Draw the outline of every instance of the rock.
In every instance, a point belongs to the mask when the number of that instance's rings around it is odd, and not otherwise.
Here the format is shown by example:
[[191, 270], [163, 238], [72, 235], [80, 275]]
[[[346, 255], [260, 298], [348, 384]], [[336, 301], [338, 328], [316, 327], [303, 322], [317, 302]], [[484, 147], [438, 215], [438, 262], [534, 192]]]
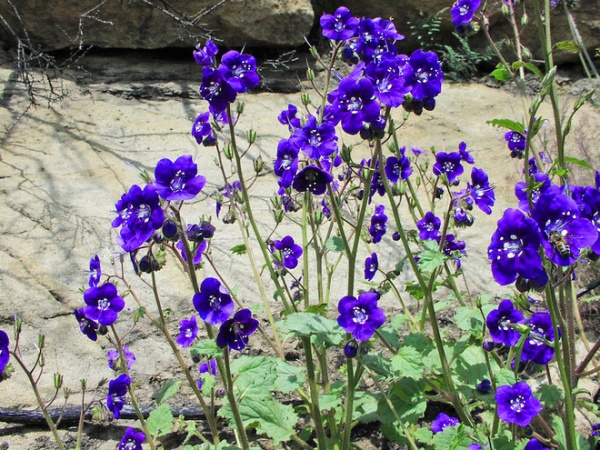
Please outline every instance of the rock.
[[[18, 3], [18, 12], [34, 46], [48, 51], [84, 45], [107, 48], [150, 49], [193, 46], [210, 34], [221, 40], [227, 47], [295, 47], [303, 44], [305, 36], [309, 34], [314, 22], [314, 13], [309, 0], [231, 0], [227, 1], [205, 0], [191, 2], [183, 0], [174, 0], [167, 3], [154, 0], [63, 0], [55, 1], [23, 0]], [[0, 15], [5, 18], [14, 32], [22, 38], [24, 28], [7, 1], [0, 4]], [[10, 33], [4, 30], [4, 40], [11, 38]]]

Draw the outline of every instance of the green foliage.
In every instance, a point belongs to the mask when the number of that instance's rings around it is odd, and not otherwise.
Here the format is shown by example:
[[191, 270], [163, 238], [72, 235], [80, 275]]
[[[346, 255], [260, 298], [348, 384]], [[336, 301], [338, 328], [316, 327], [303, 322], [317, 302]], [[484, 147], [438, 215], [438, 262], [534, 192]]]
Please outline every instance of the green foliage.
[[177, 394], [181, 383], [180, 381], [168, 380], [170, 381], [166, 381], [159, 392], [156, 397], [156, 404], [160, 405]]
[[148, 418], [147, 422], [147, 426], [150, 433], [154, 436], [159, 436], [163, 435], [168, 434], [173, 426], [173, 416], [170, 408], [168, 404], [163, 404], [151, 412]]
[[334, 346], [339, 346], [345, 338], [345, 332], [338, 326], [337, 321], [312, 313], [295, 313], [286, 317], [286, 319], [278, 324], [282, 333], [295, 337], [307, 337], [311, 338], [313, 342], [327, 347]]
[[441, 58], [444, 64], [444, 73], [446, 77], [454, 81], [463, 82], [470, 80], [477, 72], [477, 68], [480, 64], [491, 60], [492, 54], [488, 48], [482, 53], [471, 48], [469, 42], [468, 37], [462, 36], [456, 33], [452, 33], [458, 42], [453, 46], [447, 45], [443, 45], [441, 49]]

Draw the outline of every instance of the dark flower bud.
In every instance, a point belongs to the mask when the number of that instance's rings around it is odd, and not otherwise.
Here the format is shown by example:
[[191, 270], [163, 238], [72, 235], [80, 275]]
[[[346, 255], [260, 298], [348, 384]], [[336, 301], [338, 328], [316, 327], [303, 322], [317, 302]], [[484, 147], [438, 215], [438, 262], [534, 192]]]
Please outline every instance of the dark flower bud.
[[265, 164], [261, 155], [259, 155], [255, 161], [254, 159], [253, 166], [254, 164], [254, 169], [256, 173], [260, 173], [264, 168]]
[[413, 98], [411, 107], [412, 111], [415, 115], [419, 116], [421, 115], [423, 111], [424, 105], [422, 100], [418, 100]]
[[108, 329], [107, 326], [103, 325], [99, 325], [97, 332], [98, 334], [102, 335], [106, 335], [108, 333]]
[[489, 379], [483, 379], [481, 382], [476, 385], [476, 388], [480, 393], [485, 394], [489, 393], [492, 391], [492, 387], [491, 382]]
[[152, 264], [153, 259], [150, 255], [146, 255], [140, 259], [138, 266], [139, 266], [139, 270], [144, 273], [150, 273], [153, 271]]
[[405, 97], [402, 104], [403, 109], [407, 112], [412, 112], [412, 97], [408, 96], [409, 97]]
[[362, 200], [364, 196], [364, 190], [360, 189], [356, 196], [358, 200]]
[[491, 341], [484, 341], [482, 345], [483, 350], [489, 352], [493, 351], [495, 347], [495, 344]]
[[162, 234], [165, 239], [170, 240], [178, 240], [178, 232], [177, 225], [175, 221], [171, 219], [167, 219], [163, 225], [162, 230]]
[[443, 189], [438, 187], [437, 189], [436, 187], [435, 198], [437, 199], [441, 199], [444, 193], [444, 191]]
[[394, 234], [393, 232], [392, 239], [395, 241], [399, 241], [400, 239], [400, 234], [397, 232], [395, 232]]
[[358, 351], [358, 344], [356, 340], [352, 339], [345, 345], [344, 349], [344, 353], [347, 358], [353, 358], [357, 355]]
[[425, 110], [430, 111], [434, 110], [436, 105], [436, 102], [434, 98], [425, 98], [423, 101], [423, 106]]
[[359, 347], [361, 355], [365, 355], [368, 353], [369, 349], [368, 343], [366, 342], [361, 342]]

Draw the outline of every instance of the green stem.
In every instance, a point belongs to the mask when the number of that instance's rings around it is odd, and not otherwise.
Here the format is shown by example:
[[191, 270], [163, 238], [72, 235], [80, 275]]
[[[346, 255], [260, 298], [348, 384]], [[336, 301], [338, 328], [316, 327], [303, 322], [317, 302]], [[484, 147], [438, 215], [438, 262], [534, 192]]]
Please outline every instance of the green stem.
[[311, 411], [311, 415], [315, 424], [318, 446], [319, 450], [327, 450], [329, 447], [322, 419], [319, 403], [319, 389], [316, 381], [314, 361], [312, 351], [312, 345], [308, 337], [301, 338], [306, 356], [306, 360], [307, 374], [309, 382], [310, 405]]
[[229, 357], [229, 348], [224, 348], [224, 357], [217, 360], [218, 364], [222, 366], [224, 361], [225, 373], [226, 393], [236, 425], [239, 444], [243, 450], [247, 450], [249, 447], [249, 443], [243, 422], [239, 411], [238, 402], [235, 397], [234, 391], [233, 380], [231, 372]]

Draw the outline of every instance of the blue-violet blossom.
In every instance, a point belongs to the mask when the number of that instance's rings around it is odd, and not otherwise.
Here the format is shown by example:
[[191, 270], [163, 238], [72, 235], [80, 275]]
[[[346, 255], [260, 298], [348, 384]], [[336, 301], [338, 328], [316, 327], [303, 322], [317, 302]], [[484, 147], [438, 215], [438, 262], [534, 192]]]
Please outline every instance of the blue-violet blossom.
[[117, 450], [143, 450], [142, 444], [145, 440], [146, 436], [145, 436], [144, 432], [136, 432], [135, 428], [128, 427], [124, 435], [118, 445]]
[[448, 415], [442, 412], [440, 412], [437, 416], [432, 423], [431, 428], [434, 433], [438, 433], [442, 432], [449, 427], [453, 427], [458, 425], [460, 423], [460, 419]]
[[232, 318], [224, 322], [221, 326], [218, 334], [216, 340], [217, 345], [221, 348], [227, 347], [231, 350], [235, 350], [240, 351], [244, 349], [248, 343], [249, 337], [252, 334], [258, 329], [259, 323], [256, 319], [252, 318], [252, 315], [250, 309], [242, 309], [235, 314]]
[[87, 306], [84, 309], [84, 313], [87, 318], [98, 322], [102, 325], [107, 326], [112, 325], [117, 319], [119, 312], [123, 310], [125, 303], [123, 299], [118, 294], [117, 289], [114, 284], [108, 282], [102, 285], [89, 288], [84, 292], [84, 300]]
[[155, 171], [155, 180], [154, 185], [158, 194], [164, 199], [168, 201], [181, 201], [194, 199], [202, 189], [206, 182], [206, 178], [201, 175], [197, 175], [197, 165], [193, 160], [191, 154], [178, 157], [174, 162], [166, 158], [161, 159], [157, 164]]
[[109, 381], [107, 400], [107, 408], [112, 412], [115, 419], [119, 419], [121, 411], [125, 404], [125, 397], [127, 393], [127, 390], [131, 383], [131, 378], [125, 374], [121, 374], [116, 379]]
[[358, 299], [353, 296], [345, 296], [339, 301], [338, 308], [339, 315], [337, 322], [347, 333], [351, 333], [354, 338], [358, 341], [367, 341], [384, 322], [386, 317], [384, 311], [378, 307], [378, 293], [374, 292], [365, 292], [358, 295]]
[[512, 386], [504, 385], [497, 388], [495, 396], [497, 407], [497, 412], [500, 419], [507, 423], [513, 423], [522, 427], [529, 425], [533, 418], [539, 414], [542, 408], [541, 403], [532, 394], [531, 387], [525, 382], [518, 382]]
[[499, 344], [503, 344], [509, 347], [516, 345], [522, 335], [514, 328], [510, 324], [516, 324], [523, 321], [523, 314], [517, 309], [515, 309], [511, 300], [505, 299], [500, 304], [497, 309], [491, 310], [486, 319], [486, 322], [492, 341]]
[[193, 314], [189, 320], [184, 319], [180, 321], [179, 326], [179, 334], [176, 340], [177, 344], [185, 348], [190, 346], [191, 344], [197, 336], [198, 332], [198, 328], [196, 318]]
[[229, 292], [216, 278], [209, 277], [203, 280], [200, 287], [200, 291], [193, 296], [193, 304], [202, 319], [210, 325], [218, 325], [226, 321], [232, 313], [234, 308], [234, 304]]
[[[284, 268], [293, 269], [297, 266], [299, 257], [302, 256], [303, 251], [302, 247], [296, 244], [294, 240], [291, 236], [285, 236], [283, 239], [274, 241], [272, 247], [272, 251], [278, 251], [281, 257], [280, 259]], [[279, 264], [277, 261], [276, 263], [278, 266]]]

